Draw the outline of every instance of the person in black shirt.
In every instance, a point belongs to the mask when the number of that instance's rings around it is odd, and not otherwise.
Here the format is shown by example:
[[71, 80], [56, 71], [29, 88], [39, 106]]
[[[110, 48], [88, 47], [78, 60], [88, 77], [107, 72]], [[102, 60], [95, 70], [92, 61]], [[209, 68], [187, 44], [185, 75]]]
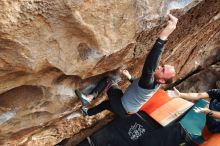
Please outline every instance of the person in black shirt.
[[[97, 85], [92, 93], [87, 96], [80, 92], [80, 90], [75, 90], [76, 95], [81, 99], [82, 103], [82, 110], [83, 114], [89, 116], [94, 115], [106, 109], [110, 110], [118, 115], [123, 118], [131, 114], [138, 112], [141, 107], [148, 101], [157, 90], [160, 86], [160, 84], [164, 84], [172, 82], [172, 80], [175, 76], [175, 71], [174, 66], [169, 65], [159, 66], [160, 58], [164, 49], [164, 45], [171, 33], [175, 30], [178, 20], [175, 16], [169, 14], [168, 17], [169, 19], [165, 28], [161, 32], [158, 37], [153, 47], [146, 58], [145, 61], [140, 78], [135, 79], [132, 83], [126, 90], [124, 93], [118, 88], [117, 83], [111, 78], [107, 77], [100, 81]], [[105, 85], [110, 87], [107, 93], [109, 100], [104, 101], [98, 105], [94, 107], [89, 109], [85, 108], [85, 107], [105, 89]]]

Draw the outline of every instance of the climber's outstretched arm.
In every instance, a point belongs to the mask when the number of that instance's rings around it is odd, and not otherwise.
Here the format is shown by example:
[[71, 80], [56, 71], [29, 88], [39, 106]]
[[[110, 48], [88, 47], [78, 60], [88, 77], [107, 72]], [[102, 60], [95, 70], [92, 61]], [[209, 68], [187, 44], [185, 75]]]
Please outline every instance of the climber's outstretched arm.
[[169, 13], [169, 18], [167, 26], [165, 27], [159, 35], [159, 37], [148, 55], [145, 61], [141, 76], [139, 82], [139, 86], [146, 89], [151, 89], [154, 82], [154, 73], [157, 67], [160, 60], [160, 57], [163, 51], [163, 47], [167, 39], [171, 33], [175, 30], [178, 19], [172, 15], [170, 14]]

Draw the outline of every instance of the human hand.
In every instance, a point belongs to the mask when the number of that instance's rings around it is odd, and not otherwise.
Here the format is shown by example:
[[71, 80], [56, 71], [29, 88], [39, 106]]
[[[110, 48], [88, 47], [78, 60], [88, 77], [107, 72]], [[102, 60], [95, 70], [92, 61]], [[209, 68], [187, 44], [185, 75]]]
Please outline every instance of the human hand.
[[162, 31], [159, 36], [159, 38], [163, 40], [167, 40], [168, 36], [175, 30], [178, 20], [176, 17], [170, 14], [168, 15], [169, 19], [167, 25]]
[[129, 79], [131, 79], [131, 76], [129, 72], [127, 71], [129, 70], [124, 69], [120, 69], [119, 72], [123, 75]]
[[207, 114], [211, 112], [212, 111], [208, 108], [195, 107], [193, 110], [197, 113], [202, 113]]
[[216, 81], [216, 87], [219, 88], [220, 88], [220, 80]]
[[176, 97], [180, 98], [181, 97], [180, 94], [182, 94], [178, 91], [180, 90], [178, 90], [174, 87], [173, 86], [174, 92], [174, 97]]

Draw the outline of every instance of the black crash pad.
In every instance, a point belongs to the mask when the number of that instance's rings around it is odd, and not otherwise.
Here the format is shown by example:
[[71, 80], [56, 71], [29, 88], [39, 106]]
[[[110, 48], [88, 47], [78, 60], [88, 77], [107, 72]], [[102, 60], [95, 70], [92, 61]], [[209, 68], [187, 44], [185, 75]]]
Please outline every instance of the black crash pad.
[[[92, 142], [95, 146], [118, 146], [116, 145], [124, 146], [128, 146], [130, 145], [135, 146], [139, 146], [138, 142], [145, 134], [161, 127], [160, 125], [144, 113], [139, 111], [138, 115], [136, 114], [130, 116], [125, 119], [117, 118], [115, 119], [109, 124], [105, 127], [90, 136], [90, 138]], [[89, 144], [87, 139], [86, 139], [77, 146], [88, 146], [91, 144]]]

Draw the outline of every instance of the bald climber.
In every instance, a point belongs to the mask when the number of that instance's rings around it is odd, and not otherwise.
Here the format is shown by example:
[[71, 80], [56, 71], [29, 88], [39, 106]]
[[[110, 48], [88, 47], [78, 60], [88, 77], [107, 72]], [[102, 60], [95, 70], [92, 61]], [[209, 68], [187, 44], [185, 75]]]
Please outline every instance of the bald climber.
[[[128, 115], [138, 112], [143, 105], [148, 101], [159, 88], [161, 84], [165, 84], [170, 83], [175, 75], [175, 71], [174, 67], [170, 65], [166, 65], [160, 66], [158, 65], [160, 61], [160, 57], [164, 49], [164, 45], [171, 33], [175, 30], [178, 19], [170, 14], [168, 15], [169, 19], [165, 28], [161, 32], [153, 47], [146, 58], [142, 72], [140, 78], [134, 79], [124, 93], [119, 88], [116, 81], [111, 77], [107, 77], [100, 81], [97, 86], [97, 90], [89, 95], [84, 95], [78, 90], [75, 91], [76, 95], [82, 100], [83, 106], [82, 110], [83, 114], [89, 116], [94, 115], [106, 109], [111, 111], [115, 113], [122, 118], [124, 118]], [[103, 90], [105, 86], [111, 87], [107, 89], [108, 100], [104, 101], [100, 104], [94, 107], [89, 109], [85, 108], [86, 105]], [[132, 79], [129, 75], [127, 79]]]

